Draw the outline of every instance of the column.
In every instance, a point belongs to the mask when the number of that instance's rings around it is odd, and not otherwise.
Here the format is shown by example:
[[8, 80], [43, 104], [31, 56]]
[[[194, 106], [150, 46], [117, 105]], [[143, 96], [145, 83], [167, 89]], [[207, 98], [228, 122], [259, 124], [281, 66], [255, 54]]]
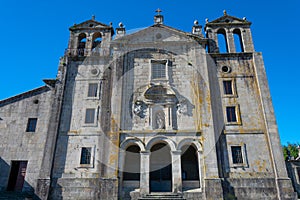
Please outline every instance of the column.
[[140, 162], [141, 162], [140, 167], [140, 193], [141, 195], [145, 194], [149, 194], [150, 190], [149, 191], [150, 181], [150, 174], [149, 176], [150, 168], [150, 151], [141, 151], [140, 153], [141, 157]]
[[165, 122], [166, 130], [171, 130], [173, 129], [172, 122], [173, 124], [172, 119], [172, 105], [166, 105], [165, 110], [164, 108], [165, 116], [165, 120], [166, 118]]
[[178, 151], [171, 151], [172, 165], [172, 192], [175, 193], [181, 193], [182, 191], [182, 187], [181, 166], [181, 150], [176, 150]]
[[198, 149], [197, 151], [197, 155], [198, 163], [199, 179], [199, 188], [203, 187], [202, 186], [202, 182], [200, 181], [202, 181], [201, 166], [201, 153]]
[[228, 53], [236, 53], [236, 51], [234, 39], [233, 32], [230, 30], [228, 30], [226, 34], [226, 38], [227, 42]]

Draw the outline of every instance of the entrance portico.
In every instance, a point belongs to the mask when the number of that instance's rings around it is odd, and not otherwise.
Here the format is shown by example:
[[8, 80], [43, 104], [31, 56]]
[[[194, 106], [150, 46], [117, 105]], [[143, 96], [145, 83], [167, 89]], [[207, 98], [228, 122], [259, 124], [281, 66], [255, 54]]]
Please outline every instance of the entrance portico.
[[[200, 149], [196, 149], [201, 145], [195, 145], [191, 143], [191, 140], [187, 140], [177, 145], [174, 141], [164, 136], [159, 136], [153, 138], [146, 143], [145, 147], [142, 142], [137, 139], [135, 142], [132, 138], [130, 143], [125, 140], [121, 145], [121, 149], [133, 149], [129, 146], [134, 145], [142, 147], [139, 153], [137, 151], [139, 158], [136, 159], [140, 166], [140, 171], [135, 173], [140, 175], [139, 184], [137, 184], [137, 180], [129, 180], [128, 178], [124, 181], [124, 174], [128, 174], [128, 172], [120, 172], [120, 183], [125, 190], [133, 191], [134, 190], [139, 191], [140, 196], [149, 194], [153, 192], [157, 193], [158, 192], [181, 193], [185, 184], [184, 189], [195, 189], [200, 188], [201, 167], [199, 166], [200, 162]], [[130, 167], [124, 159], [120, 159], [120, 169], [127, 169]], [[189, 174], [190, 172], [183, 171], [182, 166], [185, 170], [189, 170], [193, 173], [198, 173], [194, 176]], [[187, 158], [195, 160], [186, 163]], [[126, 150], [125, 153], [133, 153]], [[122, 157], [126, 159], [123, 152]], [[136, 188], [131, 188], [134, 184]], [[177, 150], [176, 146], [181, 148]], [[186, 146], [192, 147], [190, 149]], [[135, 162], [132, 159], [131, 162]]]

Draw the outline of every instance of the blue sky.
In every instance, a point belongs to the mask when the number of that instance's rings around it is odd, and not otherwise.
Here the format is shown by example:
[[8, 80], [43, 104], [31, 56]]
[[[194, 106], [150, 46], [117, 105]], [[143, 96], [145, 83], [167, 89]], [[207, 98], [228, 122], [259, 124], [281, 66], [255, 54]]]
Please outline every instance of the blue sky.
[[67, 46], [69, 34], [68, 28], [75, 23], [79, 23], [91, 18], [94, 14], [97, 20], [106, 24], [112, 23], [115, 28], [121, 20], [128, 30], [152, 25], [154, 12], [158, 8], [162, 8], [165, 19], [165, 24], [186, 31], [190, 31], [194, 20], [197, 19], [204, 26], [206, 18], [213, 20], [223, 15], [223, 9], [227, 10], [227, 14], [242, 18], [245, 17], [252, 22], [252, 34], [256, 51], [263, 53], [264, 59], [282, 144], [300, 142], [300, 69], [299, 60], [300, 32], [300, 0], [288, 0], [284, 1], [278, 0], [208, 0], [204, 1], [200, 0], [121, 0], [108, 1], [100, 0], [81, 1], [77, 0], [30, 0], [22, 1], [18, 0], [2, 1], [0, 4], [1, 29], [0, 34], [1, 41], [0, 56], [1, 60], [0, 99], [4, 99], [43, 85], [42, 78], [55, 78], [57, 69], [59, 57], [63, 56], [64, 51]]

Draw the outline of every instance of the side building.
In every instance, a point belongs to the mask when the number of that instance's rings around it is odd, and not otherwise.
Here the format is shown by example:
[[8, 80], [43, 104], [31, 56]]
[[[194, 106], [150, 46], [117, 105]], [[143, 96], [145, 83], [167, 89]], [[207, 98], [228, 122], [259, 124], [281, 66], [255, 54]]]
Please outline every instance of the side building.
[[251, 22], [231, 16], [226, 13], [218, 19], [206, 22], [203, 35], [201, 25], [195, 20], [191, 34], [163, 24], [165, 19], [158, 9], [153, 25], [128, 35], [122, 23], [114, 30], [112, 26], [96, 21], [95, 17], [82, 23], [70, 27], [70, 35], [68, 47], [60, 63], [57, 78], [53, 80], [45, 80], [46, 86], [37, 89], [0, 102], [0, 134], [4, 139], [0, 146], [1, 166], [0, 187], [3, 195], [10, 195], [7, 190], [18, 191], [38, 199], [122, 199], [143, 200], [159, 198], [170, 199], [296, 199], [296, 194], [288, 177], [281, 147], [263, 61], [261, 53], [255, 52], [250, 29]]

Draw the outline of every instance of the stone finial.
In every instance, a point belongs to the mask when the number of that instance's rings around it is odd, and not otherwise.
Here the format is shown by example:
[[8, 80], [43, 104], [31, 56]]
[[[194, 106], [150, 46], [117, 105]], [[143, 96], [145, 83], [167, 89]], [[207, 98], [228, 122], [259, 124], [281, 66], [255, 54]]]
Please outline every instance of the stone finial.
[[206, 25], [208, 22], [209, 24], [209, 19], [207, 17], [205, 20]]
[[126, 31], [124, 26], [122, 22], [119, 22], [118, 26], [119, 24], [119, 26], [120, 27], [116, 28], [116, 32], [117, 34], [116, 38], [123, 36], [126, 34]]
[[225, 9], [223, 12], [224, 16], [227, 16], [227, 11]]
[[163, 24], [163, 16], [161, 14], [162, 10], [158, 8], [155, 12], [157, 13], [154, 17], [154, 23], [157, 24]]
[[243, 20], [246, 21], [246, 17], [243, 17]]
[[95, 20], [95, 15], [92, 15], [92, 20]]
[[198, 20], [194, 20], [194, 26], [192, 28], [192, 33], [198, 35], [202, 35], [202, 26], [200, 25], [199, 24]]

